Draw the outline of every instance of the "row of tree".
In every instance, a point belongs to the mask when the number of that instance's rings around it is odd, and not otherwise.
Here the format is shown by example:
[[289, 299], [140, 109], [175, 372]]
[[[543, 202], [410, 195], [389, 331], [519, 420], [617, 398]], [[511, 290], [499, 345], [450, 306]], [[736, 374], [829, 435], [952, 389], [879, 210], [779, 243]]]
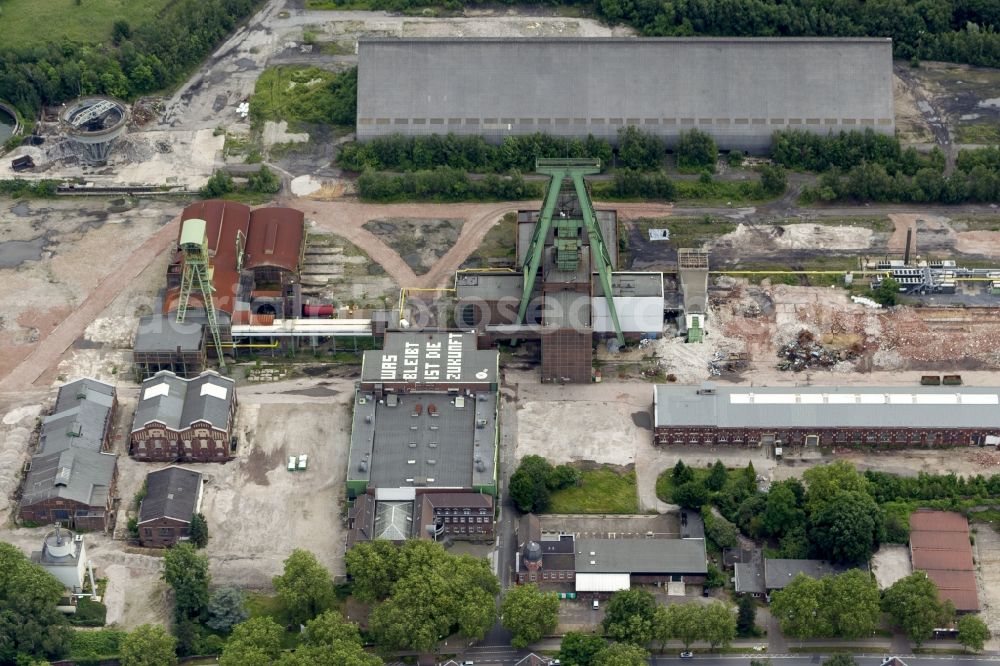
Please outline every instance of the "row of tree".
[[818, 172], [828, 171], [833, 168], [848, 169], [866, 163], [882, 165], [889, 174], [902, 173], [911, 177], [921, 169], [928, 168], [940, 173], [944, 171], [945, 157], [942, 151], [936, 147], [927, 155], [921, 154], [913, 146], [903, 149], [898, 136], [881, 134], [868, 128], [863, 131], [850, 131], [824, 135], [801, 130], [789, 130], [777, 131], [772, 134], [771, 157], [774, 162], [789, 168]]
[[[992, 67], [1000, 67], [1000, 10], [990, 1], [940, 0], [934, 2], [902, 3], [891, 0], [877, 0], [861, 3], [848, 0], [667, 0], [660, 2], [642, 0], [564, 0], [561, 4], [576, 4], [591, 8], [610, 23], [626, 22], [645, 36], [698, 36], [792, 37], [799, 36], [844, 37], [861, 36], [892, 38], [896, 57], [959, 62]], [[427, 6], [456, 7], [479, 4], [484, 0], [369, 0], [370, 8], [398, 11]]]
[[14, 104], [25, 117], [32, 118], [42, 105], [56, 104], [83, 95], [101, 94], [127, 99], [164, 89], [180, 81], [210, 53], [220, 41], [261, 4], [260, 0], [179, 0], [168, 4], [153, 20], [134, 27], [122, 20], [115, 23], [112, 43], [86, 45], [64, 40], [59, 43], [48, 42], [17, 49], [0, 48], [0, 97]]
[[[563, 137], [541, 133], [507, 136], [497, 145], [489, 143], [481, 136], [447, 135], [407, 136], [397, 134], [375, 138], [365, 143], [349, 143], [340, 148], [337, 159], [340, 166], [348, 170], [360, 172], [370, 169], [378, 171], [417, 171], [446, 166], [468, 172], [483, 173], [532, 172], [537, 158], [598, 158], [605, 169], [613, 165], [628, 169], [655, 170], [660, 168], [666, 153], [666, 145], [660, 137], [644, 132], [632, 125], [618, 130], [617, 149], [613, 149], [610, 142], [590, 135], [585, 139]], [[678, 162], [692, 167], [713, 169], [717, 151], [714, 141], [709, 135], [694, 130], [683, 134], [678, 150]]]
[[274, 194], [281, 190], [281, 179], [266, 166], [262, 165], [258, 171], [248, 174], [245, 184], [239, 185], [229, 173], [221, 170], [215, 171], [198, 193], [204, 198], [219, 198], [231, 193], [238, 192], [257, 194]]
[[[955, 620], [955, 610], [950, 601], [940, 599], [938, 589], [924, 572], [919, 571], [898, 580], [881, 594], [870, 573], [856, 568], [841, 574], [828, 576], [816, 580], [800, 574], [785, 588], [772, 593], [770, 608], [773, 617], [778, 619], [783, 635], [801, 639], [836, 637], [849, 640], [872, 637], [880, 625], [883, 613], [918, 646], [932, 637], [936, 628], [948, 626]], [[976, 615], [963, 615], [957, 624], [959, 642], [973, 649], [981, 650], [990, 633], [984, 622]]]
[[509, 201], [538, 198], [543, 194], [539, 182], [526, 182], [518, 172], [503, 176], [492, 174], [473, 180], [464, 170], [447, 167], [440, 167], [432, 170], [411, 172], [400, 174], [366, 171], [356, 181], [357, 194], [364, 201], [385, 202], [409, 200], [449, 202], [468, 201]]
[[991, 170], [984, 166], [976, 166], [968, 171], [957, 170], [949, 176], [929, 168], [920, 169], [912, 178], [898, 172], [892, 176], [881, 164], [865, 163], [844, 172], [836, 168], [822, 174], [816, 186], [803, 188], [802, 197], [804, 201], [825, 201], [903, 202], [955, 204], [971, 202], [992, 203], [1000, 200], [1000, 170]]

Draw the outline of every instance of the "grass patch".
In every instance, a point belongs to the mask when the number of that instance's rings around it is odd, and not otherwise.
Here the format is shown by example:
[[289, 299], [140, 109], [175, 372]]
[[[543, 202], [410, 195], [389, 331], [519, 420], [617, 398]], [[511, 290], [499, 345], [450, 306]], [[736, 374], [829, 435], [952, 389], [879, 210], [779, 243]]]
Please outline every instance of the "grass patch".
[[974, 124], [970, 125], [961, 125], [956, 128], [957, 136], [957, 143], [966, 144], [995, 144], [1000, 143], [1000, 126], [989, 124]]
[[117, 658], [121, 643], [128, 632], [106, 629], [94, 631], [78, 630], [73, 632], [67, 657], [73, 661], [97, 661]]
[[134, 28], [141, 24], [151, 22], [174, 0], [85, 0], [79, 3], [74, 0], [5, 0], [0, 6], [0, 43], [7, 47], [16, 48], [38, 45], [48, 41], [57, 43], [65, 39], [82, 43], [107, 42], [111, 40], [113, 24], [118, 20], [124, 20]]
[[276, 595], [268, 595], [257, 592], [249, 592], [246, 596], [246, 606], [251, 618], [260, 617], [270, 617], [281, 626], [286, 628], [285, 632], [282, 637], [282, 649], [290, 649], [297, 646], [300, 632], [287, 630], [286, 619], [280, 601]]
[[813, 224], [822, 226], [841, 227], [857, 227], [866, 228], [878, 233], [884, 232], [887, 233], [893, 231], [894, 224], [888, 218], [884, 217], [818, 217], [814, 219], [804, 220], [799, 219], [782, 221], [782, 226], [790, 226], [796, 224]]
[[479, 246], [462, 265], [463, 268], [486, 268], [516, 263], [516, 255], [515, 236], [517, 221], [517, 213], [508, 213], [488, 232]]
[[266, 69], [257, 80], [250, 102], [251, 117], [256, 125], [269, 120], [277, 122], [284, 120], [291, 126], [298, 127], [300, 123], [326, 124], [352, 126], [355, 122], [356, 100], [356, 69], [337, 74], [315, 67], [279, 66]]
[[634, 224], [643, 238], [648, 238], [649, 229], [653, 228], [660, 229], [665, 228], [670, 230], [670, 243], [676, 247], [689, 247], [696, 248], [713, 239], [736, 230], [736, 223], [728, 220], [706, 215], [698, 218], [645, 218], [637, 220]]
[[676, 203], [730, 204], [734, 205], [766, 201], [776, 199], [765, 195], [759, 191], [758, 184], [750, 181], [725, 181], [715, 180], [705, 183], [698, 181], [679, 180], [675, 181], [676, 189]]
[[561, 490], [552, 493], [549, 513], [586, 514], [634, 514], [638, 512], [638, 503], [635, 471], [620, 473], [609, 467], [602, 467], [597, 469], [582, 471], [580, 483], [575, 486]]

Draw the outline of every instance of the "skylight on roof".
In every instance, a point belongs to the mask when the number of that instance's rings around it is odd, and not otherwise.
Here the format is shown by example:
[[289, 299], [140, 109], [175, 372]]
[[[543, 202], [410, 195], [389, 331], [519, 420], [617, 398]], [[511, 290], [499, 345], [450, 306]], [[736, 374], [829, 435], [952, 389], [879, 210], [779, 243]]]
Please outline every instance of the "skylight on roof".
[[226, 388], [210, 383], [204, 383], [201, 387], [200, 396], [206, 396], [206, 395], [226, 401], [228, 392]]
[[160, 383], [149, 387], [144, 391], [142, 400], [146, 400], [160, 396], [165, 396], [169, 395], [169, 384], [165, 382]]

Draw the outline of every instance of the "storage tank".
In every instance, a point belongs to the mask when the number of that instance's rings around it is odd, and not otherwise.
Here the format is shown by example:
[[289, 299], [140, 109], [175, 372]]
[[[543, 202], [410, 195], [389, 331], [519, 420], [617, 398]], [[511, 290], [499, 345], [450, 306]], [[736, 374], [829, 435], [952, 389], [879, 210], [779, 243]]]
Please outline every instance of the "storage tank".
[[303, 316], [307, 318], [316, 318], [320, 317], [331, 318], [334, 313], [334, 306], [331, 304], [303, 304]]

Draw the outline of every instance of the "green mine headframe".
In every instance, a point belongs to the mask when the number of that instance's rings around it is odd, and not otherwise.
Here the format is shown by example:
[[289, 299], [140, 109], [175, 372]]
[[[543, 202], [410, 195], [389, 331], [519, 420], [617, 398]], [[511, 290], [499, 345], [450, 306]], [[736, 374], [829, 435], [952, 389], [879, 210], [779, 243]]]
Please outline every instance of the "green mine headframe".
[[208, 324], [216, 350], [220, 367], [225, 368], [225, 360], [223, 354], [218, 323], [212, 295], [213, 288], [211, 281], [212, 266], [210, 266], [206, 232], [206, 221], [198, 219], [189, 219], [183, 222], [180, 241], [180, 248], [184, 256], [184, 262], [176, 320], [179, 324], [184, 322], [192, 293], [196, 291], [206, 312]]
[[[518, 322], [523, 324], [543, 256], [544, 245], [550, 228], [555, 223], [554, 243], [556, 268], [561, 271], [574, 271], [579, 269], [581, 247], [582, 229], [586, 230], [590, 245], [596, 255], [600, 279], [619, 343], [624, 344], [624, 340], [614, 304], [611, 284], [612, 260], [602, 235], [591, 200], [583, 177], [600, 173], [601, 167], [599, 159], [544, 159], [538, 158], [535, 172], [552, 176], [545, 196], [539, 219], [534, 231], [523, 265], [523, 291], [518, 313]], [[564, 211], [560, 211], [560, 217], [554, 220], [562, 186], [567, 179], [572, 182], [582, 215], [581, 219], [563, 217]]]

